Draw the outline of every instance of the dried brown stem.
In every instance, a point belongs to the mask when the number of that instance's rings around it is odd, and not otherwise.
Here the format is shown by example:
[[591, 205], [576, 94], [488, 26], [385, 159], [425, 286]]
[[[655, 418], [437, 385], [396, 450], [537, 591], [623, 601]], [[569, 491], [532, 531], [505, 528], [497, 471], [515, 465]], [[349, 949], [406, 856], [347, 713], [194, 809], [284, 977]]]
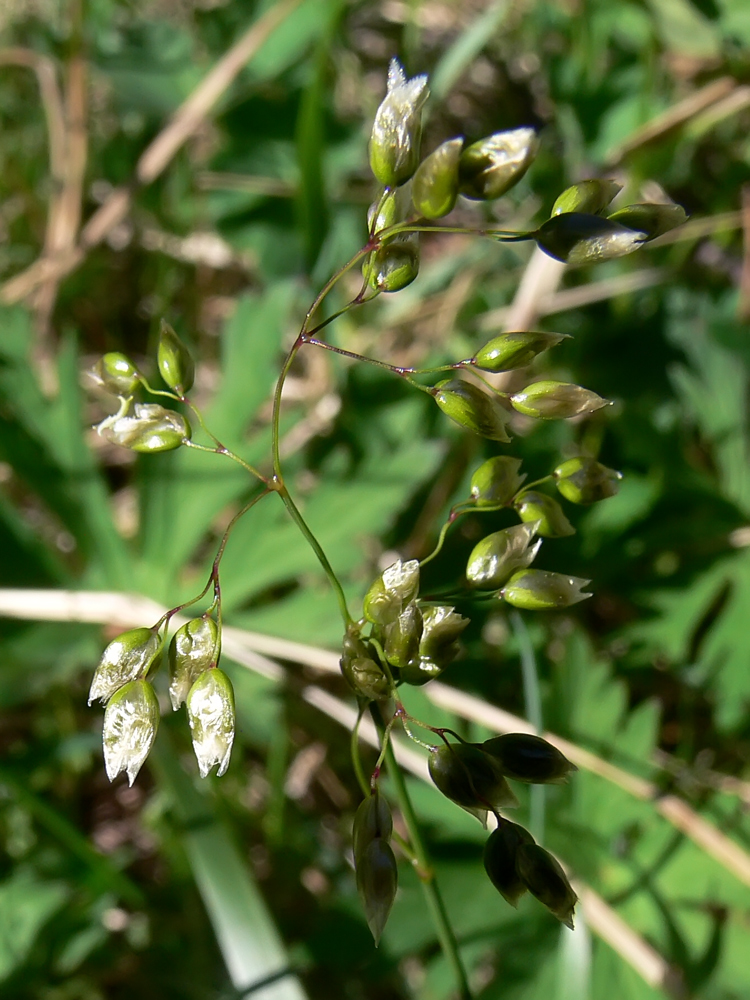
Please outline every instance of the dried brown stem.
[[[662, 796], [657, 785], [628, 772], [554, 733], [544, 733], [544, 738], [551, 742], [577, 766], [597, 775], [614, 784], [633, 797], [646, 802], [651, 802], [658, 813], [746, 885], [750, 886], [750, 854], [692, 809], [687, 803], [673, 795]], [[505, 711], [439, 682], [433, 682], [425, 692], [434, 704], [447, 709], [462, 717], [485, 725], [497, 732], [534, 732], [529, 723]]]
[[722, 77], [707, 84], [656, 116], [640, 128], [635, 130], [628, 138], [610, 151], [607, 157], [607, 166], [611, 168], [618, 164], [632, 151], [658, 139], [696, 116], [711, 106], [727, 97], [735, 88], [735, 81], [729, 77]]
[[555, 294], [560, 284], [566, 265], [550, 257], [539, 248], [535, 247], [522, 276], [512, 303], [505, 312], [503, 322], [505, 329], [514, 331], [533, 330], [540, 315], [539, 304]]
[[[63, 154], [59, 177], [53, 175], [53, 188], [50, 196], [43, 255], [49, 257], [65, 254], [75, 245], [81, 221], [83, 191], [88, 149], [87, 114], [87, 69], [83, 51], [82, 31], [83, 13], [83, 0], [72, 0], [71, 7], [72, 34], [70, 55], [67, 62], [65, 80]], [[49, 371], [49, 351], [50, 321], [57, 297], [59, 279], [51, 277], [36, 289], [33, 299], [37, 337], [35, 359], [43, 376]]]
[[659, 952], [655, 949], [628, 924], [590, 887], [574, 879], [573, 885], [579, 897], [586, 921], [593, 931], [615, 951], [651, 986], [678, 1000], [686, 996], [684, 984], [678, 970], [674, 969]]
[[[0, 589], [0, 615], [22, 619], [97, 622], [119, 628], [134, 627], [161, 617], [165, 609], [148, 598], [120, 593]], [[646, 982], [675, 998], [682, 996], [680, 980], [672, 966], [626, 922], [591, 888], [578, 882], [576, 886], [588, 926], [612, 947]], [[339, 671], [337, 654], [311, 646], [225, 626], [223, 637], [224, 653], [239, 664], [276, 681], [283, 677], [283, 668], [263, 654], [306, 664], [327, 672]], [[424, 689], [433, 703], [499, 732], [532, 730], [528, 722], [436, 681]], [[656, 786], [622, 770], [554, 734], [544, 734], [577, 765], [611, 781], [637, 798], [652, 799]], [[673, 795], [653, 803], [661, 814], [733, 871], [728, 854], [723, 860], [714, 853], [718, 839], [728, 840]], [[348, 729], [355, 727], [358, 714], [355, 708], [313, 684], [303, 688], [302, 698]], [[400, 764], [420, 779], [429, 780], [425, 759], [399, 738], [394, 738], [395, 754]], [[374, 724], [365, 718], [360, 723], [359, 738], [378, 750], [379, 740]], [[701, 826], [713, 832], [705, 845], [694, 835]], [[175, 617], [175, 625], [183, 621]]]
[[[611, 782], [636, 799], [652, 803], [658, 813], [746, 885], [750, 886], [750, 854], [675, 795], [662, 796], [654, 783], [632, 774], [554, 733], [545, 733], [544, 737], [580, 768]], [[165, 609], [147, 598], [118, 592], [0, 589], [0, 616], [33, 620], [90, 622], [130, 628], [161, 617]], [[275, 679], [283, 677], [283, 669], [265, 657], [273, 657], [306, 665], [327, 673], [339, 673], [339, 655], [317, 647], [235, 628], [225, 627], [224, 649], [228, 656]], [[438, 681], [434, 681], [423, 689], [431, 702], [463, 718], [483, 725], [495, 732], [534, 732], [526, 720]], [[246, 662], [245, 653], [256, 657], [258, 666]]]
[[36, 75], [40, 92], [40, 97], [47, 127], [49, 152], [50, 172], [53, 184], [62, 184], [65, 144], [65, 116], [62, 98], [57, 77], [57, 67], [54, 61], [48, 57], [27, 49], [14, 47], [0, 50], [0, 65], [14, 65], [31, 69]]
[[[540, 290], [539, 295], [534, 305], [535, 317], [538, 318], [574, 309], [660, 284], [667, 280], [670, 274], [670, 270], [663, 268], [648, 268], [566, 289], [548, 291]], [[511, 325], [513, 319], [512, 306], [492, 310], [483, 316], [479, 325], [484, 332], [500, 329], [519, 329], [515, 325]]]

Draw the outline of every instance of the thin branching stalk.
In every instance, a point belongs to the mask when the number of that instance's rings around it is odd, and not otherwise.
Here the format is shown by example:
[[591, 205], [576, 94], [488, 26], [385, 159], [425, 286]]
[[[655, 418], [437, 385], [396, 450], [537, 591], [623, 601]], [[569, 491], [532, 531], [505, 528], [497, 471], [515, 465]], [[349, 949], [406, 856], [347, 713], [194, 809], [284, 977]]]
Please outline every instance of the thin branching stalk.
[[[416, 862], [415, 866], [441, 948], [456, 980], [461, 1000], [472, 1000], [472, 995], [455, 936], [446, 907], [438, 886], [435, 874], [406, 785], [403, 774], [396, 760], [392, 745], [389, 740], [386, 747], [385, 760], [399, 806], [402, 814]], [[382, 732], [383, 720], [378, 709], [373, 705], [372, 714], [377, 726]]]
[[[541, 696], [535, 651], [524, 619], [520, 611], [514, 610], [510, 616], [513, 629], [519, 646], [525, 707], [527, 718], [539, 736], [543, 731], [543, 722]], [[546, 800], [546, 787], [542, 784], [530, 785], [530, 800], [529, 823], [532, 834], [538, 843], [544, 843]]]

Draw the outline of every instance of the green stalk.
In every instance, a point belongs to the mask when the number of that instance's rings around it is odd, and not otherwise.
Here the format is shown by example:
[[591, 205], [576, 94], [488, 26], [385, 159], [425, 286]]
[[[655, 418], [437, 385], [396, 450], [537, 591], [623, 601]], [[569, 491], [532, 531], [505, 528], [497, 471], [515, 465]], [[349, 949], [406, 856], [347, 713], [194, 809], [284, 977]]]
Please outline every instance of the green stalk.
[[472, 369], [474, 376], [480, 381], [495, 395], [504, 399], [508, 399], [512, 394], [498, 389], [482, 375], [476, 370]]
[[297, 338], [287, 354], [275, 388], [273, 405], [272, 424], [273, 479], [269, 484], [280, 496], [293, 520], [315, 553], [336, 595], [345, 627], [352, 623], [343, 589], [326, 555], [317, 539], [305, 521], [285, 485], [281, 467], [280, 444], [280, 415], [283, 386], [297, 354], [306, 341], [307, 329], [317, 309], [338, 281], [354, 266], [371, 251], [369, 246], [360, 250], [341, 268], [333, 275], [323, 287], [308, 310]]
[[447, 535], [447, 533], [453, 521], [449, 519], [443, 524], [435, 547], [430, 554], [420, 561], [420, 567], [423, 567], [439, 555], [441, 551]]
[[265, 483], [267, 479], [260, 471], [237, 455], [225, 446], [210, 430], [206, 424], [201, 410], [186, 397], [182, 397], [181, 401], [190, 408], [197, 418], [201, 427], [214, 443], [216, 452], [227, 456], [240, 465], [253, 476]]
[[370, 782], [365, 774], [361, 758], [359, 743], [359, 728], [364, 708], [361, 703], [356, 723], [352, 731], [350, 739], [350, 751], [353, 768], [362, 793], [366, 797], [371, 793]]
[[[519, 646], [526, 715], [539, 736], [543, 730], [543, 723], [540, 691], [536, 659], [533, 647], [525, 621], [519, 611], [515, 610], [511, 612], [511, 621]], [[530, 785], [530, 831], [538, 843], [543, 843], [545, 826], [546, 796], [546, 789], [544, 785]]]
[[515, 495], [510, 503], [514, 503], [520, 499], [524, 494], [538, 486], [543, 484], [553, 479], [553, 476], [550, 474], [524, 485]]
[[280, 448], [280, 419], [281, 401], [284, 383], [296, 356], [304, 341], [300, 335], [289, 350], [277, 382], [274, 394], [272, 421], [272, 443], [274, 476], [276, 483], [283, 486], [283, 477], [281, 469]]
[[[350, 359], [367, 363], [403, 377], [415, 374], [429, 374], [445, 372], [461, 368], [466, 362], [459, 362], [431, 368], [421, 368], [403, 367], [394, 365], [338, 347], [318, 339], [312, 334], [321, 328], [316, 326], [315, 330], [305, 335], [304, 339], [305, 343], [320, 347], [324, 349]], [[344, 313], [346, 309], [337, 313], [333, 318]]]
[[[439, 889], [431, 862], [406, 785], [403, 775], [394, 754], [392, 744], [388, 740], [385, 756], [389, 776], [393, 783], [395, 793], [408, 833], [416, 863], [416, 867], [441, 949], [453, 973], [461, 1000], [473, 1000], [459, 951], [458, 945], [445, 904]], [[378, 708], [373, 705], [371, 711], [376, 725], [382, 733], [383, 720]]]
[[402, 223], [398, 223], [379, 231], [377, 235], [382, 239], [390, 239], [398, 234], [419, 232], [432, 233], [457, 234], [490, 237], [505, 242], [520, 242], [534, 239], [536, 235], [536, 230], [521, 232], [496, 229], [478, 229], [470, 227], [433, 225], [407, 221]]
[[188, 607], [198, 602], [207, 592], [213, 582], [215, 590], [214, 605], [218, 604], [218, 610], [219, 628], [221, 628], [221, 602], [219, 598], [219, 565], [223, 556], [229, 537], [235, 525], [256, 503], [270, 492], [270, 488], [266, 488], [258, 493], [234, 515], [225, 530], [212, 565], [212, 569], [205, 586], [198, 595], [183, 603], [171, 609], [160, 618], [153, 628], [159, 630], [165, 621], [168, 626], [172, 617]]
[[[320, 544], [302, 516], [284, 484], [280, 456], [280, 409], [284, 383], [299, 350], [307, 340], [307, 331], [315, 311], [341, 277], [371, 252], [373, 246], [369, 245], [362, 249], [328, 281], [309, 308], [299, 334], [287, 355], [275, 388], [272, 421], [272, 444], [274, 477], [269, 487], [278, 492], [291, 517], [315, 553], [336, 595], [345, 628], [353, 624], [342, 587]], [[442, 950], [455, 976], [461, 1000], [472, 1000], [465, 971], [462, 964], [455, 935], [451, 926], [445, 904], [439, 891], [426, 847], [424, 843], [405, 783], [388, 739], [386, 743], [385, 758], [411, 842], [421, 883]], [[372, 706], [373, 717], [383, 732], [385, 726], [378, 710]]]

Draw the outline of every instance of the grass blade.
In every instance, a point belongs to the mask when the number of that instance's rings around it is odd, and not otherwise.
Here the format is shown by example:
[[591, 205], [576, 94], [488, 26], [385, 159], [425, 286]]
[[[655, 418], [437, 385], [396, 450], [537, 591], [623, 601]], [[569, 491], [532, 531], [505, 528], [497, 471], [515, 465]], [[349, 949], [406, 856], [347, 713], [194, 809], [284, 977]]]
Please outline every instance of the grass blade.
[[239, 990], [252, 990], [253, 1000], [305, 1000], [304, 990], [292, 971], [281, 939], [256, 883], [226, 829], [213, 812], [210, 798], [200, 794], [182, 768], [164, 730], [151, 760], [161, 785], [172, 800], [175, 815], [184, 825], [182, 839], [197, 885], [210, 919], [232, 983]]

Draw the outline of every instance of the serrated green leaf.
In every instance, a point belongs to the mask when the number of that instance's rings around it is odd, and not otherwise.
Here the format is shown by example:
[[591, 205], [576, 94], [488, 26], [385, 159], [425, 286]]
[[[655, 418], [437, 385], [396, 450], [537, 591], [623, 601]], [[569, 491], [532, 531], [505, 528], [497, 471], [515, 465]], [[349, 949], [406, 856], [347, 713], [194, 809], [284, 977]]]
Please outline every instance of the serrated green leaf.
[[634, 623], [625, 630], [625, 634], [652, 654], [667, 655], [672, 662], [685, 664], [689, 658], [694, 640], [699, 639], [693, 663], [688, 663], [695, 681], [708, 683], [715, 692], [719, 722], [724, 727], [735, 726], [750, 708], [750, 680], [747, 669], [750, 652], [750, 640], [746, 626], [747, 609], [750, 601], [750, 557], [746, 551], [717, 563], [686, 588], [658, 591], [648, 595], [647, 600], [658, 613], [650, 619]]
[[690, 367], [678, 363], [672, 366], [670, 374], [688, 417], [713, 444], [722, 487], [725, 495], [746, 512], [750, 512], [750, 468], [748, 461], [750, 442], [747, 431], [746, 371], [734, 352], [726, 349], [716, 341], [716, 333], [711, 327], [718, 327], [722, 320], [721, 312], [704, 303], [696, 303], [694, 297], [675, 295], [673, 299], [672, 318], [668, 328], [668, 337], [683, 350], [690, 362]]

